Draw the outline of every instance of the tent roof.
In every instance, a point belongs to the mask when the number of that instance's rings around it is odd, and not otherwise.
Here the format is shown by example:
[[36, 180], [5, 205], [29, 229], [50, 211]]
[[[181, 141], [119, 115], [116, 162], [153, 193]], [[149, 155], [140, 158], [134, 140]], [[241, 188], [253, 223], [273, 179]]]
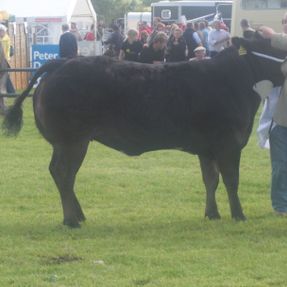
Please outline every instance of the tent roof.
[[[90, 2], [90, 0], [82, 1], [84, 0], [1, 0], [1, 10], [4, 10], [11, 14], [16, 16], [16, 18], [21, 17], [67, 17], [67, 19], [70, 19], [74, 11], [75, 7], [81, 5], [81, 1], [82, 2]], [[95, 13], [91, 5], [88, 3], [88, 7], [93, 10], [92, 12], [95, 16]]]

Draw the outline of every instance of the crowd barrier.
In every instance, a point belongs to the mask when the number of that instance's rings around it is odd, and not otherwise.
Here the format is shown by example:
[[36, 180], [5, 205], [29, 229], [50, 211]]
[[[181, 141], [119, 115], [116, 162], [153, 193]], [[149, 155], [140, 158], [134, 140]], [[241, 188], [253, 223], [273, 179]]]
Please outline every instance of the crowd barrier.
[[[32, 73], [37, 71], [37, 69], [35, 68], [9, 68], [5, 69], [2, 69], [1, 68], [0, 73], [3, 72], [15, 72], [13, 73], [21, 72]], [[14, 98], [20, 95], [21, 94], [15, 93], [0, 93], [0, 97], [13, 98]]]

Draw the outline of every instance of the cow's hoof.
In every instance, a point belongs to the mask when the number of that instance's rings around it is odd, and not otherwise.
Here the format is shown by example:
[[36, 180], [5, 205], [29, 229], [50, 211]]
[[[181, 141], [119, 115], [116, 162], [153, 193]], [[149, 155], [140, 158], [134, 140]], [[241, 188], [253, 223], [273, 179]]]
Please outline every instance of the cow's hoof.
[[85, 215], [82, 213], [81, 213], [77, 215], [77, 218], [79, 222], [84, 222], [86, 219]]
[[220, 220], [221, 218], [220, 214], [217, 212], [207, 212], [205, 213], [205, 217], [206, 217], [210, 220]]
[[243, 215], [245, 214], [240, 214], [242, 215], [236, 215], [231, 217], [236, 221], [246, 221], [247, 220], [245, 216]]
[[72, 220], [64, 219], [63, 224], [66, 225], [71, 228], [80, 228], [80, 225], [78, 221], [76, 220]]

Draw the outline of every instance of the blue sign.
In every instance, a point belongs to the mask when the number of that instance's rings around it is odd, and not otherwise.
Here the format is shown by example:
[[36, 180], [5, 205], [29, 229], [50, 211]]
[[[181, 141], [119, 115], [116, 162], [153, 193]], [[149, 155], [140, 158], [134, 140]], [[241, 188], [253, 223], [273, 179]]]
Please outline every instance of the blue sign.
[[32, 64], [33, 68], [38, 68], [42, 66], [43, 64], [49, 60], [55, 59], [59, 57], [59, 45], [32, 45]]

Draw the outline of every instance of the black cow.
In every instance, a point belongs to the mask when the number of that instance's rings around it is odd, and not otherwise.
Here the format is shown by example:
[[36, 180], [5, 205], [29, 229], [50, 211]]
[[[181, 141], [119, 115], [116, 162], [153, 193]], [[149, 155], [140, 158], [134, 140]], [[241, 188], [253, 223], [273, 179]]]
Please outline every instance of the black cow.
[[[280, 71], [280, 63], [254, 55], [252, 50], [285, 59], [286, 54], [271, 48], [269, 41], [261, 39], [252, 42], [237, 38], [233, 41], [237, 47], [230, 47], [213, 59], [200, 62], [189, 62], [155, 65], [116, 61], [105, 57], [92, 57], [71, 59], [65, 62], [60, 60], [49, 63], [40, 68], [23, 94], [17, 98], [5, 119], [4, 126], [8, 131], [17, 133], [20, 129], [22, 118], [21, 105], [38, 77], [45, 73], [33, 96], [36, 124], [42, 134], [53, 147], [53, 154], [50, 166], [50, 171], [60, 193], [64, 216], [64, 224], [75, 228], [85, 217], [74, 192], [75, 178], [85, 156], [89, 142], [95, 140], [129, 155], [139, 155], [145, 152], [162, 149], [179, 149], [199, 156], [203, 178], [207, 191], [205, 215], [212, 220], [220, 218], [217, 208], [215, 197], [220, 172], [228, 193], [232, 217], [238, 220], [245, 220], [238, 196], [239, 166], [241, 151], [247, 142], [252, 128], [254, 117], [261, 99], [253, 90], [254, 83], [268, 78], [276, 85], [283, 84], [283, 77]], [[240, 56], [238, 49], [241, 44], [248, 52]]]

